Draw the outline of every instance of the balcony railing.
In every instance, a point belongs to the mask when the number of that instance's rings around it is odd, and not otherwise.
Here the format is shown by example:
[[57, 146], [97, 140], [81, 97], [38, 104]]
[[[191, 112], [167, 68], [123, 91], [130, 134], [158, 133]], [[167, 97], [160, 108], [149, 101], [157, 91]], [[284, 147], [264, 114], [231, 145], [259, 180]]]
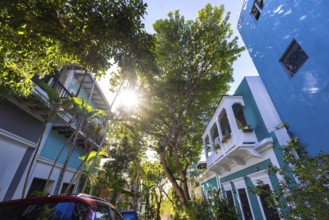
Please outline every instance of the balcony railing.
[[64, 86], [58, 79], [57, 77], [51, 76], [46, 77], [42, 79], [41, 80], [38, 76], [34, 76], [32, 80], [37, 85], [41, 85], [42, 82], [46, 84], [50, 87], [54, 89], [59, 92], [59, 97], [64, 98], [68, 97], [72, 97], [72, 95]]
[[[245, 163], [244, 159], [249, 156], [256, 157], [260, 158], [263, 151], [269, 147], [272, 147], [273, 143], [272, 138], [267, 138], [259, 142], [254, 131], [252, 130], [244, 132], [240, 129], [232, 133], [225, 143], [219, 143], [219, 149], [216, 145], [216, 149], [207, 159], [207, 165], [210, 170], [229, 170], [229, 164], [235, 163], [242, 165]], [[218, 145], [218, 141], [214, 141], [217, 143]]]

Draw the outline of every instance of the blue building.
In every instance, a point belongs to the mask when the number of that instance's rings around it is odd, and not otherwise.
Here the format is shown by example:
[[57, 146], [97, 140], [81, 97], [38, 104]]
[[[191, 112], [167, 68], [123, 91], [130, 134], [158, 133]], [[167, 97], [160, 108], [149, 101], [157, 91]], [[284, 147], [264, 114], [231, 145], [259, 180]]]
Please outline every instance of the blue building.
[[[82, 161], [79, 157], [87, 152], [91, 149], [97, 151], [102, 143], [104, 135], [94, 140], [95, 133], [90, 123], [85, 123], [82, 130], [78, 133], [75, 149], [70, 159], [64, 175], [62, 184], [58, 184], [58, 178], [60, 171], [67, 156], [72, 143], [72, 135], [77, 130], [77, 125], [74, 115], [67, 113], [58, 113], [50, 121], [49, 100], [48, 95], [40, 83], [40, 79], [34, 78], [35, 87], [32, 93], [47, 104], [41, 107], [36, 99], [28, 99], [16, 96], [11, 97], [0, 105], [0, 145], [2, 152], [0, 159], [6, 169], [0, 169], [0, 200], [8, 200], [21, 197], [28, 168], [32, 163], [32, 168], [28, 178], [26, 190], [24, 196], [30, 196], [33, 192], [46, 190], [51, 194], [58, 185], [60, 193], [64, 193], [66, 189], [79, 167]], [[57, 91], [60, 98], [71, 97], [80, 97], [95, 109], [103, 109], [108, 115], [110, 111], [110, 106], [92, 73], [82, 69], [77, 66], [69, 66], [62, 69], [60, 75], [49, 76], [41, 81]], [[53, 165], [63, 146], [65, 146], [57, 161], [51, 176], [50, 181], [46, 186], [46, 181]], [[79, 183], [75, 180], [73, 181], [76, 192]]]
[[329, 140], [328, 129], [329, 119], [328, 115], [329, 105], [329, 64], [328, 60], [329, 54], [329, 2], [321, 0], [297, 1], [267, 0], [246, 0], [241, 11], [238, 28], [246, 46], [268, 92], [283, 122], [288, 123], [290, 132], [299, 138], [302, 143], [312, 155], [318, 153], [320, 149], [329, 150]]
[[268, 166], [273, 165], [279, 167], [283, 167], [282, 153], [280, 146], [287, 144], [290, 139], [286, 129], [281, 126], [282, 122], [259, 76], [252, 77], [245, 77], [235, 92], [234, 96], [223, 96], [216, 110], [206, 128], [203, 135], [204, 150], [206, 155], [207, 169], [199, 178], [204, 197], [208, 199], [212, 198], [214, 190], [219, 190], [222, 194], [241, 214], [243, 219], [280, 219], [278, 212], [281, 210], [275, 210], [269, 207], [265, 201], [269, 194], [263, 194], [258, 196], [249, 190], [257, 185], [257, 181], [262, 181], [266, 190], [274, 190], [278, 185], [278, 181], [282, 180], [281, 175], [268, 174]]

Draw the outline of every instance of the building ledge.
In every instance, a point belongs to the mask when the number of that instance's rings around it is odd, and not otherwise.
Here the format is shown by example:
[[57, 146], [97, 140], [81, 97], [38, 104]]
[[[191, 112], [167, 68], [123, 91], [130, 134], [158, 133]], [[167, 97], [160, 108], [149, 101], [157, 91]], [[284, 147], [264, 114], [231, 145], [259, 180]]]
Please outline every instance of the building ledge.
[[217, 173], [220, 173], [224, 171], [231, 172], [231, 167], [235, 165], [245, 165], [246, 161], [246, 158], [254, 157], [255, 158], [262, 158], [262, 153], [268, 149], [273, 147], [273, 138], [266, 138], [261, 141], [253, 144], [242, 142], [238, 142], [238, 143], [231, 141], [233, 143], [227, 143], [226, 149], [219, 150], [215, 153], [208, 157], [207, 160], [208, 169]]

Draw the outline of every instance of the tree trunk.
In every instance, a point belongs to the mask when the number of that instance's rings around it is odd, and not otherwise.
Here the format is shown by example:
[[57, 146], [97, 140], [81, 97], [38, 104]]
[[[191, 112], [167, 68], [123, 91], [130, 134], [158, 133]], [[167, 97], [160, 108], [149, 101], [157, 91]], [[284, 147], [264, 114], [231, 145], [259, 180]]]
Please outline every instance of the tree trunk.
[[137, 166], [136, 182], [136, 188], [134, 196], [134, 210], [137, 211], [138, 211], [138, 200], [140, 192], [140, 163], [138, 159]]
[[[86, 163], [90, 153], [92, 152], [93, 146], [95, 143], [96, 138], [97, 140], [98, 132], [95, 133], [93, 140], [93, 145], [90, 145], [87, 151], [86, 155], [84, 159], [75, 173], [72, 178], [70, 182], [69, 186], [66, 190], [66, 193], [73, 184], [74, 180], [76, 182], [76, 184], [73, 190], [74, 193], [77, 193], [78, 189], [78, 185], [80, 181], [83, 170], [83, 166], [84, 167]], [[76, 179], [75, 180], [74, 179], [76, 175], [78, 171], [78, 175]], [[86, 147], [86, 142], [85, 145]]]
[[70, 159], [74, 151], [76, 143], [78, 136], [79, 133], [85, 120], [82, 120], [79, 124], [77, 131], [74, 137], [73, 142], [70, 148], [67, 156], [60, 173], [59, 176], [59, 178], [56, 185], [54, 192], [54, 194], [58, 194], [60, 190], [63, 180], [64, 175], [68, 165]]
[[[73, 181], [72, 180], [70, 184], [72, 187], [73, 182], [76, 182], [75, 186], [73, 190], [73, 193], [77, 193], [78, 191], [78, 186], [82, 175], [83, 169], [85, 166], [90, 153], [91, 153], [93, 148], [91, 147], [93, 146], [90, 146], [87, 152], [86, 156], [82, 162], [81, 166], [77, 169], [78, 174], [76, 178], [77, 179]], [[74, 176], [76, 176], [75, 174]]]
[[187, 209], [189, 206], [189, 204], [187, 198], [185, 198], [184, 193], [182, 189], [177, 182], [175, 178], [167, 165], [165, 157], [165, 153], [164, 151], [160, 151], [159, 156], [160, 154], [160, 161], [162, 165], [164, 171], [167, 177], [171, 183], [175, 192], [175, 193], [178, 198], [183, 209]]
[[190, 197], [188, 188], [187, 183], [186, 173], [185, 170], [186, 168], [181, 164], [180, 159], [177, 152], [179, 151], [174, 151], [174, 153], [176, 160], [175, 160], [177, 165], [179, 174], [180, 176], [182, 188], [184, 195], [185, 199], [188, 201], [190, 201]]
[[94, 159], [90, 168], [84, 184], [81, 190], [82, 193], [86, 191], [85, 190], [87, 186], [87, 184], [91, 174], [92, 173], [96, 162], [99, 154], [101, 150], [106, 137], [106, 133], [107, 129], [105, 129], [104, 132], [103, 137], [99, 146], [99, 148]]
[[67, 144], [64, 144], [57, 155], [57, 156], [54, 161], [52, 165], [51, 169], [48, 175], [48, 177], [45, 185], [44, 192], [45, 193], [47, 193], [46, 188], [47, 190], [50, 180], [51, 176], [56, 165], [63, 151], [74, 135], [76, 131], [72, 133], [72, 134], [66, 143]]

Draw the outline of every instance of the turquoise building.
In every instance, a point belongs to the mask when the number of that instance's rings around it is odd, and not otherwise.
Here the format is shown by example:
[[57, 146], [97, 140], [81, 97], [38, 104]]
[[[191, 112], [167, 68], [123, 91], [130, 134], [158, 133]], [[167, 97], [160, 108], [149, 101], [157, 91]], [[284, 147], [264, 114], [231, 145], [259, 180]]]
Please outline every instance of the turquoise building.
[[329, 140], [328, 129], [329, 119], [328, 115], [329, 103], [329, 64], [328, 60], [329, 54], [329, 2], [321, 0], [295, 1], [269, 0], [246, 0], [242, 8], [238, 24], [238, 28], [247, 49], [270, 96], [283, 122], [288, 123], [290, 132], [299, 139], [311, 155], [318, 153], [320, 149], [329, 150]]
[[[67, 66], [62, 69], [60, 74], [47, 77], [43, 79], [34, 78], [35, 87], [32, 93], [45, 103], [45, 105], [40, 105], [39, 101], [16, 96], [10, 97], [0, 104], [0, 148], [2, 152], [0, 159], [6, 169], [0, 171], [0, 201], [21, 198], [26, 177], [28, 175], [24, 197], [29, 197], [36, 191], [48, 191], [51, 195], [57, 186], [59, 189], [59, 193], [64, 193], [70, 182], [73, 180], [73, 186], [69, 192], [76, 192], [80, 189], [78, 180], [71, 177], [77, 177], [77, 171], [82, 161], [79, 157], [87, 152], [91, 149], [97, 151], [105, 140], [105, 133], [95, 139], [95, 131], [90, 123], [85, 123], [78, 134], [74, 151], [70, 159], [61, 184], [59, 184], [59, 174], [73, 142], [71, 138], [77, 129], [77, 120], [71, 113], [61, 113], [57, 112], [54, 117], [50, 117], [49, 98], [47, 93], [40, 83], [41, 81], [57, 91], [60, 98], [73, 97], [79, 97], [94, 108], [104, 110], [108, 117], [110, 110], [110, 106], [102, 91], [92, 73], [77, 66]], [[46, 181], [56, 159], [59, 156], [50, 178], [50, 182], [46, 185]], [[32, 168], [30, 174], [27, 173], [30, 166]]]
[[282, 178], [281, 176], [268, 173], [268, 166], [273, 165], [279, 167], [283, 166], [281, 146], [289, 143], [289, 136], [286, 129], [282, 126], [282, 122], [259, 76], [245, 77], [232, 96], [223, 96], [216, 110], [206, 128], [202, 136], [207, 165], [207, 171], [203, 173], [199, 179], [204, 196], [207, 200], [212, 198], [214, 190], [219, 190], [224, 198], [227, 198], [231, 205], [236, 207], [237, 211], [241, 213], [242, 219], [280, 219], [279, 214], [280, 210], [275, 210], [266, 203], [267, 193], [257, 196], [250, 190], [260, 181], [263, 183], [266, 191], [275, 189]]

